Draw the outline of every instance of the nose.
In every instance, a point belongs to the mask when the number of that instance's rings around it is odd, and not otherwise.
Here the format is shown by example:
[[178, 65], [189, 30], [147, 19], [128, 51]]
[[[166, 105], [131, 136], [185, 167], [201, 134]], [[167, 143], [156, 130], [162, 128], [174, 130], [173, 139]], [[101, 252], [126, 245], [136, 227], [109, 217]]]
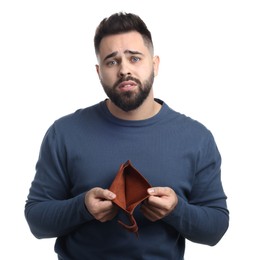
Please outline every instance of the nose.
[[131, 75], [130, 67], [128, 63], [124, 61], [123, 61], [120, 63], [119, 72], [118, 72], [120, 77], [123, 77], [127, 75]]

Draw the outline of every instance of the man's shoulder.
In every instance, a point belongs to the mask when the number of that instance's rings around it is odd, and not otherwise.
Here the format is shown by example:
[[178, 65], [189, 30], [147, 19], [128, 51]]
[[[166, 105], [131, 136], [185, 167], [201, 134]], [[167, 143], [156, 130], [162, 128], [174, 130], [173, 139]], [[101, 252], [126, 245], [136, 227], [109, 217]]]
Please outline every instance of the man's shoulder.
[[71, 123], [72, 121], [76, 121], [81, 119], [82, 118], [90, 117], [94, 115], [98, 110], [100, 105], [99, 103], [83, 108], [79, 108], [73, 112], [72, 112], [61, 117], [55, 120], [55, 123], [60, 124]]
[[71, 113], [65, 115], [58, 118], [53, 122], [53, 126], [55, 130], [56, 131], [65, 133], [68, 132], [77, 132], [78, 130], [86, 127], [93, 124], [97, 124], [99, 116], [100, 107], [100, 103], [83, 108], [80, 108]]
[[187, 134], [191, 136], [198, 136], [196, 135], [205, 136], [209, 136], [211, 133], [209, 129], [208, 129], [206, 125], [197, 119], [188, 115], [185, 113], [179, 112], [170, 107], [166, 104], [164, 103], [166, 107], [165, 109], [167, 113], [166, 118], [169, 123], [171, 128], [172, 128], [176, 131], [182, 134]]

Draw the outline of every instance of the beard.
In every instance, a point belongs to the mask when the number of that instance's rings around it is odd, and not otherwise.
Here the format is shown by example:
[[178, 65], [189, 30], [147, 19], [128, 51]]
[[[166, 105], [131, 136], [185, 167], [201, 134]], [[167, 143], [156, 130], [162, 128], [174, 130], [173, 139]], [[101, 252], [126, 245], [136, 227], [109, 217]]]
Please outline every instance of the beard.
[[[113, 103], [118, 107], [124, 111], [127, 112], [137, 109], [144, 101], [148, 96], [152, 88], [154, 80], [154, 71], [152, 71], [152, 72], [148, 79], [146, 80], [142, 83], [137, 79], [131, 76], [124, 77], [120, 79], [111, 87], [107, 85], [102, 81], [101, 82], [101, 83], [106, 94]], [[127, 80], [131, 80], [137, 83], [138, 87], [138, 92], [133, 91], [129, 91], [123, 92], [121, 93], [117, 91], [117, 88], [120, 83], [124, 81], [129, 81]]]

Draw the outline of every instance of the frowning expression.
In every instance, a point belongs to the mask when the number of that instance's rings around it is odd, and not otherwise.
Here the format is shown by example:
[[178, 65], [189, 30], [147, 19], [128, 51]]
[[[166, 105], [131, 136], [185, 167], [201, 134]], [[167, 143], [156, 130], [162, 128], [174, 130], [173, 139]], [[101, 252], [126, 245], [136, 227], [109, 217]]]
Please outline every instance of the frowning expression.
[[158, 57], [153, 57], [152, 47], [147, 45], [139, 33], [135, 31], [131, 32], [108, 36], [102, 39], [100, 44], [99, 55], [97, 56], [99, 64], [96, 67], [99, 77], [105, 92], [112, 102], [125, 111], [129, 111], [134, 109], [141, 105], [148, 95], [151, 90], [155, 75], [157, 75], [158, 69]]

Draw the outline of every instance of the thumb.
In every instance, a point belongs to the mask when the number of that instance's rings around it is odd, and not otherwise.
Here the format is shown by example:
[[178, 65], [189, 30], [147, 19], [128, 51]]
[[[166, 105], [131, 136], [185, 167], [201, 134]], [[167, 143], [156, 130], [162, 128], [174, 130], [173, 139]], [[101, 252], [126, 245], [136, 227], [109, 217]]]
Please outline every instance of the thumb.
[[115, 194], [109, 190], [107, 188], [104, 192], [104, 194], [106, 198], [107, 199], [112, 200], [116, 198], [116, 194]]

